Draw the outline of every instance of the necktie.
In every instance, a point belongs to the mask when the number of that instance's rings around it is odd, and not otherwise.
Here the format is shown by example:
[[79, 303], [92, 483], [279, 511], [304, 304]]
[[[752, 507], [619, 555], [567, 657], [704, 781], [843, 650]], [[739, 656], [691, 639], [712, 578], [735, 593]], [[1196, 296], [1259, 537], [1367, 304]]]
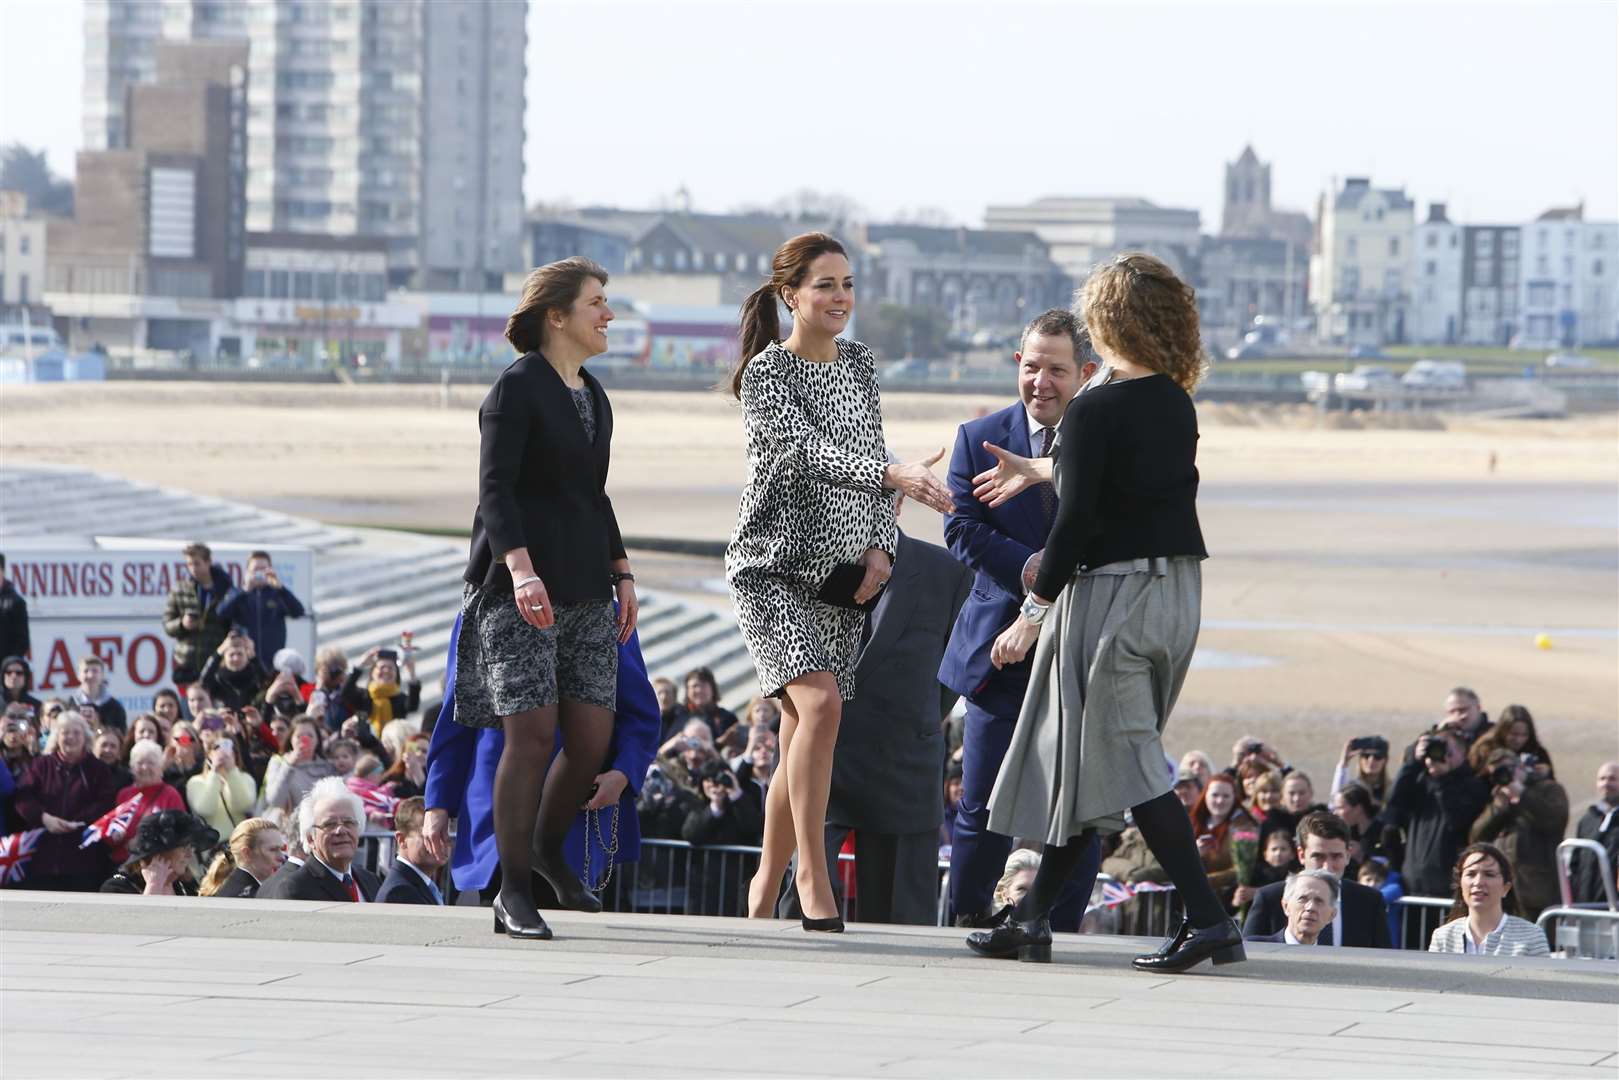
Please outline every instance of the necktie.
[[[1055, 519], [1058, 501], [1054, 483], [1042, 483], [1039, 488], [1042, 510], [1047, 531], [1049, 531]], [[1041, 442], [1040, 457], [1050, 457], [1055, 437], [1055, 428], [1044, 426], [1041, 430]]]
[[429, 879], [427, 883], [436, 905], [444, 906], [444, 899], [442, 894], [436, 883]]
[[342, 882], [350, 896], [352, 902], [361, 902], [361, 894], [353, 878], [349, 875], [344, 875]]

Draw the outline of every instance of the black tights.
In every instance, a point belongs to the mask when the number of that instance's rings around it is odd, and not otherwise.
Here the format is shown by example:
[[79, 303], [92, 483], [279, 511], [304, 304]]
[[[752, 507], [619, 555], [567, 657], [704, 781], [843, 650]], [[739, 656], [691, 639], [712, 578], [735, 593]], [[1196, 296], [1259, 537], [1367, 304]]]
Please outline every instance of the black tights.
[[[560, 863], [562, 845], [606, 758], [612, 733], [613, 712], [597, 706], [566, 702], [504, 717], [505, 742], [494, 780], [494, 828], [502, 875], [502, 892], [508, 903], [524, 901], [523, 907], [533, 907], [531, 875], [534, 848]], [[552, 754], [559, 725], [564, 745], [553, 761]]]
[[[1216, 926], [1228, 917], [1208, 880], [1199, 855], [1187, 812], [1172, 790], [1131, 809], [1135, 824], [1176, 888], [1192, 925], [1198, 929]], [[1017, 918], [1025, 920], [1049, 914], [1091, 840], [1090, 829], [1060, 845], [1046, 845], [1034, 883], [1018, 909]]]

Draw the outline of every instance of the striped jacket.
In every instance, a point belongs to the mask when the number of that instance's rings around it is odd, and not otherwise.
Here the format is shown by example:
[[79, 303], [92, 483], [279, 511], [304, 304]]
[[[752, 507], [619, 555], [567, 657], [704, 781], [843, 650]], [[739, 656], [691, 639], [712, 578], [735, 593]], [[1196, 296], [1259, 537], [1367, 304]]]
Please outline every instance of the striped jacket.
[[[1478, 953], [1486, 955], [1540, 956], [1549, 955], [1550, 951], [1545, 933], [1536, 925], [1516, 916], [1507, 915], [1496, 930], [1487, 935]], [[1467, 951], [1466, 940], [1469, 932], [1467, 918], [1463, 916], [1441, 926], [1433, 932], [1428, 951], [1440, 953], [1463, 953]]]

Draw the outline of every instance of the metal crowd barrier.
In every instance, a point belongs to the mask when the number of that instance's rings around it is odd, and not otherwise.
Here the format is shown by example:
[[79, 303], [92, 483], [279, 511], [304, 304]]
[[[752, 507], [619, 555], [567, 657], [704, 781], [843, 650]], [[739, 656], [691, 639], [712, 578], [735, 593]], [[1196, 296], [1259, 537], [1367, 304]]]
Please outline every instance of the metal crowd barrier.
[[[641, 860], [617, 866], [601, 895], [605, 909], [616, 912], [745, 916], [748, 887], [762, 852], [759, 847], [740, 845], [693, 845], [680, 840], [642, 838]], [[1179, 903], [1174, 889], [1140, 893], [1117, 908], [1091, 908], [1084, 925], [1087, 932], [1126, 934], [1154, 937], [1167, 937], [1179, 919]], [[840, 880], [837, 884], [844, 919], [859, 920], [859, 894], [852, 887], [855, 855], [839, 854]], [[949, 926], [948, 881], [949, 860], [941, 858], [938, 864], [939, 876], [936, 925]], [[1103, 873], [1097, 878], [1097, 889], [1117, 881]]]
[[1545, 933], [1553, 952], [1570, 958], [1611, 960], [1619, 959], [1619, 911], [1578, 907], [1557, 907], [1544, 910], [1536, 922]]
[[1455, 901], [1449, 898], [1410, 896], [1398, 898], [1394, 905], [1399, 914], [1396, 925], [1395, 946], [1400, 949], [1426, 951], [1434, 930], [1448, 921], [1450, 911]]

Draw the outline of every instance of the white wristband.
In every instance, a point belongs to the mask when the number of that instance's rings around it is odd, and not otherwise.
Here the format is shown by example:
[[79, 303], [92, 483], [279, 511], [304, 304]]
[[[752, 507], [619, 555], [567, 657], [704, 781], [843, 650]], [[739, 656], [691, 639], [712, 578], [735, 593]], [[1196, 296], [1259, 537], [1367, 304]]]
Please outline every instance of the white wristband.
[[514, 591], [522, 588], [531, 583], [540, 583], [542, 579], [536, 575], [530, 575], [514, 581]]

